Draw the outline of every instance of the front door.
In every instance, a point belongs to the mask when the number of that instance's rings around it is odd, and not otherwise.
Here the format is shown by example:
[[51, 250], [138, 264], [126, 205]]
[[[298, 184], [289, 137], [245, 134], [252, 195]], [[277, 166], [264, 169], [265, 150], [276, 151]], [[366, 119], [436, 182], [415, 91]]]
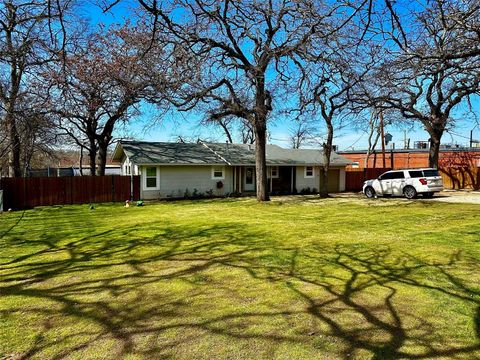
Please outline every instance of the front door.
[[247, 191], [255, 191], [255, 171], [254, 167], [247, 167], [245, 168], [244, 185], [244, 190]]

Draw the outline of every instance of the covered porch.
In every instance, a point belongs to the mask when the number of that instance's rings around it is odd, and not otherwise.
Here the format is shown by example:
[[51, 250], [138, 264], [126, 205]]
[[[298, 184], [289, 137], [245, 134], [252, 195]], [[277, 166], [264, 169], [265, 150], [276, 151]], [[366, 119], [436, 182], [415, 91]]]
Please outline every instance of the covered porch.
[[[308, 165], [304, 166], [282, 165], [276, 166], [267, 166], [267, 189], [270, 195], [304, 194], [317, 193], [319, 190], [322, 182], [321, 167]], [[241, 194], [254, 194], [256, 190], [255, 166], [233, 166], [233, 185], [234, 193]], [[329, 169], [328, 176], [328, 192], [333, 193], [340, 192], [345, 190], [345, 167], [335, 167]]]
[[[267, 166], [267, 188], [270, 194], [276, 195], [291, 194], [295, 192], [296, 166]], [[234, 192], [241, 194], [255, 193], [256, 189], [256, 181], [255, 166], [233, 166], [233, 186]]]

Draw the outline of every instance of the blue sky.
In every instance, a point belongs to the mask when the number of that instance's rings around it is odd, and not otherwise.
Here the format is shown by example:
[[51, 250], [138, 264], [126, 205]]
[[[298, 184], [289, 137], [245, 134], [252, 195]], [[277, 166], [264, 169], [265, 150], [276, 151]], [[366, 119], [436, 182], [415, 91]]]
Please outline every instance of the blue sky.
[[[139, 140], [160, 141], [176, 141], [179, 136], [192, 140], [198, 137], [213, 141], [225, 142], [226, 138], [223, 132], [219, 127], [211, 126], [206, 127], [199, 124], [202, 115], [194, 112], [188, 113], [173, 113], [160, 117], [153, 107], [143, 106], [143, 114], [128, 126], [125, 133]], [[136, 4], [135, 0], [125, 0], [121, 2], [105, 15], [94, 1], [85, 1], [81, 7], [82, 16], [86, 17], [93, 25], [101, 23], [107, 24], [124, 22], [126, 18], [132, 20], [129, 15]], [[477, 120], [466, 114], [468, 109], [464, 106], [458, 108], [453, 115], [455, 119], [455, 127], [443, 136], [443, 143], [457, 143], [463, 145], [467, 145], [469, 141], [470, 131], [475, 125]], [[336, 131], [334, 142], [340, 150], [357, 149], [365, 149], [368, 143], [367, 138], [368, 136], [363, 130], [350, 126]], [[385, 131], [392, 134], [396, 149], [404, 147], [404, 130], [407, 130], [407, 138], [411, 138], [409, 143], [413, 146], [414, 141], [427, 141], [429, 137], [427, 132], [420, 125], [404, 126], [399, 127], [387, 125]], [[294, 125], [292, 120], [282, 117], [278, 117], [271, 121], [269, 128], [269, 143], [275, 144], [285, 147], [290, 147], [289, 132]], [[477, 115], [480, 107], [480, 101], [475, 99], [472, 105]], [[480, 140], [480, 125], [474, 129], [474, 139]], [[323, 128], [320, 120], [314, 126], [318, 127], [320, 134]], [[317, 142], [321, 144], [321, 138]]]

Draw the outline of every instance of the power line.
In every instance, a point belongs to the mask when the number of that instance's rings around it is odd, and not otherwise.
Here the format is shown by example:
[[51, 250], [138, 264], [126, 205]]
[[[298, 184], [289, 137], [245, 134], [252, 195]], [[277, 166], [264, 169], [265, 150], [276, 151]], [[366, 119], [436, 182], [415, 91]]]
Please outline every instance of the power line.
[[451, 130], [447, 130], [447, 132], [455, 136], [460, 137], [465, 139], [470, 140], [470, 137], [463, 135], [460, 134], [452, 131]]
[[349, 146], [345, 148], [347, 149], [351, 148], [353, 151], [353, 146], [361, 140], [365, 134], [361, 134], [360, 137]]

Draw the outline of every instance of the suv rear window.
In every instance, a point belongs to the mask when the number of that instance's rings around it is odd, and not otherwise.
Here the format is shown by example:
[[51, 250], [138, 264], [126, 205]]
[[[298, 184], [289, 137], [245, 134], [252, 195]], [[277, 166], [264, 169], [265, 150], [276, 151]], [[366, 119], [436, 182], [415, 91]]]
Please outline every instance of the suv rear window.
[[432, 177], [439, 176], [439, 174], [437, 170], [424, 170], [423, 172], [425, 177]]
[[420, 170], [415, 170], [413, 171], [409, 171], [409, 174], [411, 178], [419, 178], [423, 177], [423, 172]]

